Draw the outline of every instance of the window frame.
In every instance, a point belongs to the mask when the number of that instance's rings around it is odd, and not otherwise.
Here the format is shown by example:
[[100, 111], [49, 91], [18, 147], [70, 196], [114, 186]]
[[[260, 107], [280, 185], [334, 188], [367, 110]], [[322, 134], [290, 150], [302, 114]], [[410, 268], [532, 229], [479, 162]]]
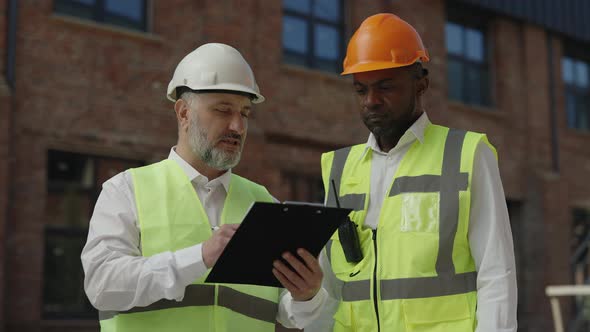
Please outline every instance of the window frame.
[[[345, 54], [345, 34], [346, 30], [345, 17], [345, 0], [336, 0], [339, 4], [339, 18], [336, 22], [323, 18], [315, 16], [313, 12], [314, 4], [316, 0], [309, 0], [311, 8], [309, 13], [302, 13], [292, 9], [287, 8], [282, 4], [282, 24], [286, 16], [293, 17], [304, 21], [306, 25], [306, 36], [307, 42], [305, 54], [288, 50], [282, 45], [282, 52], [283, 62], [294, 65], [300, 65], [285, 60], [285, 55], [293, 57], [298, 57], [302, 59], [306, 68], [317, 70], [332, 72], [334, 71], [323, 69], [317, 65], [317, 61], [335, 62], [337, 68], [343, 61]], [[338, 44], [338, 57], [334, 60], [330, 60], [324, 59], [315, 55], [315, 26], [318, 24], [325, 25], [336, 29], [340, 37]], [[335, 69], [337, 73], [341, 70]]]
[[[566, 40], [564, 42], [564, 46], [560, 61], [560, 77], [563, 85], [564, 101], [563, 107], [566, 126], [569, 129], [587, 133], [590, 132], [590, 52], [586, 51], [586, 47], [581, 46], [580, 44], [572, 41]], [[575, 83], [575, 76], [573, 84], [566, 82], [564, 78], [564, 70], [563, 61], [567, 58], [572, 61], [572, 64], [582, 62], [586, 64], [587, 68], [588, 82], [586, 88], [580, 86]], [[576, 118], [572, 127], [570, 124], [570, 120], [568, 112], [568, 96], [573, 95], [575, 99], [582, 98], [587, 101], [587, 108], [580, 110], [576, 105], [575, 114]], [[581, 112], [585, 112], [587, 119], [586, 128], [581, 125], [578, 119]], [[574, 68], [574, 70], [574, 76], [576, 73]]]
[[[108, 179], [102, 179], [99, 170], [101, 162], [121, 162], [125, 165], [130, 166], [139, 167], [146, 164], [146, 162], [138, 159], [124, 158], [105, 155], [97, 155], [89, 153], [50, 148], [46, 150], [47, 161], [46, 168], [47, 173], [46, 178], [47, 181], [45, 193], [46, 197], [53, 193], [61, 194], [66, 192], [68, 188], [72, 186], [76, 189], [76, 193], [87, 194], [91, 202], [91, 206], [94, 207], [99, 196], [102, 186], [101, 180], [107, 181]], [[51, 304], [47, 302], [47, 295], [45, 292], [45, 287], [48, 280], [46, 273], [47, 269], [47, 242], [50, 237], [79, 238], [82, 244], [85, 244], [88, 233], [88, 227], [81, 227], [78, 225], [71, 225], [49, 224], [46, 219], [43, 223], [43, 238], [44, 242], [43, 261], [43, 275], [41, 289], [41, 317], [45, 320], [94, 320], [98, 319], [97, 312], [95, 309], [90, 311], [62, 311], [56, 312], [46, 310], [46, 305]], [[83, 157], [85, 161], [89, 160], [93, 163], [92, 176], [92, 184], [87, 187], [70, 182], [66, 180], [51, 180], [49, 172], [50, 166], [50, 154], [53, 152], [78, 155]], [[90, 209], [87, 217], [89, 221], [94, 209]], [[83, 279], [80, 284], [83, 288]]]
[[[289, 200], [301, 201], [302, 199], [298, 188], [302, 187], [297, 185], [304, 181], [307, 192], [308, 197], [303, 199], [307, 202], [314, 203], [324, 203], [325, 199], [325, 191], [322, 180], [321, 175], [317, 175], [297, 172], [297, 171], [288, 170], [283, 172], [283, 176], [284, 180], [288, 183], [289, 191]], [[311, 197], [321, 193], [322, 197], [320, 201], [317, 201]], [[322, 188], [321, 192], [315, 190], [318, 188]]]
[[[466, 54], [466, 50], [463, 50], [461, 55], [449, 52], [445, 32], [445, 46], [447, 62], [447, 97], [451, 100], [463, 103], [467, 105], [488, 108], [494, 108], [492, 63], [493, 57], [491, 44], [490, 21], [490, 17], [484, 13], [477, 9], [457, 4], [447, 5], [445, 21], [445, 31], [448, 23], [455, 24], [461, 28], [462, 45], [467, 45], [467, 29], [476, 30], [482, 34], [482, 50], [483, 60], [480, 62], [469, 58]], [[461, 98], [454, 98], [451, 94], [451, 87], [449, 73], [450, 61], [455, 61], [460, 63], [463, 69], [461, 77], [462, 83], [460, 94]], [[469, 100], [469, 92], [473, 89], [468, 83], [468, 77], [469, 69], [475, 68], [482, 78], [485, 74], [486, 82], [481, 81], [479, 85], [480, 101]]]
[[[107, 17], [108, 17], [104, 0], [92, 0], [95, 2], [90, 5], [79, 3], [72, 0], [55, 0], [53, 4], [53, 12], [62, 15], [69, 16], [84, 20], [88, 20], [100, 24], [135, 31], [144, 32], [148, 32], [149, 24], [148, 20], [149, 16], [149, 9], [151, 5], [151, 0], [140, 0], [142, 6], [140, 15], [141, 19], [139, 21], [129, 20], [130, 23], [133, 23], [134, 27], [105, 21]], [[83, 8], [90, 9], [92, 14], [92, 18], [83, 17], [57, 10], [59, 5], [71, 5]]]

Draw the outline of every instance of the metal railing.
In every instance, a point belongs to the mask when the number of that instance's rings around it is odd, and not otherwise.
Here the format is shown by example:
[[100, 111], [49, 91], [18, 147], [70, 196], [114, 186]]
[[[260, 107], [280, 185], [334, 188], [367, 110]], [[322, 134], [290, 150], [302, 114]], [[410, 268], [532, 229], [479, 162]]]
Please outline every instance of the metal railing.
[[575, 250], [570, 260], [575, 285], [555, 285], [546, 287], [546, 294], [550, 299], [553, 319], [556, 332], [564, 332], [564, 327], [559, 298], [565, 296], [576, 296], [576, 311], [574, 319], [570, 323], [569, 331], [572, 332], [578, 331], [581, 325], [584, 324], [588, 316], [588, 302], [582, 297], [590, 296], [590, 256], [587, 251], [590, 250], [590, 233], [588, 233]]
[[564, 332], [563, 318], [562, 318], [560, 305], [558, 297], [567, 296], [590, 296], [590, 285], [555, 285], [546, 287], [546, 294], [550, 299], [551, 306], [553, 319], [554, 320], [555, 332]]

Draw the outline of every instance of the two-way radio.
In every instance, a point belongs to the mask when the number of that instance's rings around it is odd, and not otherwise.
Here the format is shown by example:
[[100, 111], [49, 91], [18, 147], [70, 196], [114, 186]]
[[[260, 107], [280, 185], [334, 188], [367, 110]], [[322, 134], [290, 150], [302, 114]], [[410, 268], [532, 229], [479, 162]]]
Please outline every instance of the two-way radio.
[[[350, 217], [347, 217], [347, 221], [343, 222], [338, 229], [338, 233], [339, 239], [343, 249], [347, 262], [352, 263], [358, 263], [363, 259], [363, 255], [360, 247], [360, 243], [358, 234], [357, 229], [357, 225], [351, 221]], [[334, 192], [337, 207], [340, 208], [339, 198], [333, 178], [331, 181]]]

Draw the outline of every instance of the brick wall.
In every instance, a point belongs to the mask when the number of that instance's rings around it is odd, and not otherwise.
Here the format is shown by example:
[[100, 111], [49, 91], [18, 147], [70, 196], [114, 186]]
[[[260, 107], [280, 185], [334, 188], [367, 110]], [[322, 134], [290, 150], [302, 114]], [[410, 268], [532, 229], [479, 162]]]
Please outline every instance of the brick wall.
[[0, 59], [3, 59], [0, 63], [0, 332], [4, 332], [5, 320], [5, 300], [6, 260], [5, 244], [6, 242], [6, 232], [7, 200], [9, 189], [8, 182], [9, 172], [9, 164], [10, 156], [8, 155], [11, 109], [10, 104], [11, 100], [10, 95], [10, 90], [7, 84], [5, 75], [6, 65], [6, 35], [7, 30], [6, 13], [6, 0], [0, 0]]
[[[205, 42], [227, 42], [238, 48], [252, 65], [267, 102], [257, 106], [252, 119], [243, 159], [236, 172], [266, 185], [279, 200], [290, 199], [284, 174], [291, 171], [320, 176], [319, 157], [322, 152], [366, 140], [368, 133], [360, 121], [350, 78], [282, 64], [281, 31], [281, 1], [208, 0], [199, 2], [184, 0], [165, 1], [153, 0], [152, 33], [141, 34], [52, 15], [51, 2], [20, 1], [17, 52], [17, 80], [14, 136], [8, 137], [9, 98], [0, 92], [0, 189], [10, 177], [12, 186], [11, 219], [7, 228], [3, 227], [8, 189], [0, 191], [0, 243], [7, 243], [7, 252], [0, 248], [0, 310], [0, 321], [8, 321], [11, 330], [97, 330], [93, 324], [41, 321], [44, 246], [43, 239], [47, 149], [56, 149], [150, 161], [162, 159], [176, 140], [176, 123], [170, 103], [165, 100], [165, 90], [176, 64], [186, 53]], [[426, 107], [433, 122], [487, 133], [499, 152], [499, 164], [507, 197], [522, 203], [522, 214], [518, 221], [521, 237], [515, 239], [515, 247], [522, 248], [519, 283], [523, 295], [521, 325], [528, 331], [543, 330], [551, 321], [544, 288], [547, 284], [571, 282], [567, 266], [570, 253], [571, 207], [590, 207], [590, 189], [580, 177], [590, 172], [589, 135], [566, 129], [563, 91], [560, 76], [561, 39], [553, 37], [557, 117], [561, 171], [555, 174], [551, 167], [551, 150], [547, 37], [541, 28], [504, 18], [493, 18], [490, 28], [494, 106], [486, 108], [469, 106], [446, 99], [446, 55], [444, 39], [445, 9], [443, 0], [393, 1], [370, 1], [348, 0], [347, 23], [350, 34], [369, 15], [386, 10], [394, 11], [416, 26], [430, 52], [430, 89], [426, 97]], [[4, 59], [5, 27], [5, 0], [0, 0], [0, 53]], [[7, 160], [12, 159], [16, 162], [10, 174]], [[15, 154], [5, 156], [10, 143]]]

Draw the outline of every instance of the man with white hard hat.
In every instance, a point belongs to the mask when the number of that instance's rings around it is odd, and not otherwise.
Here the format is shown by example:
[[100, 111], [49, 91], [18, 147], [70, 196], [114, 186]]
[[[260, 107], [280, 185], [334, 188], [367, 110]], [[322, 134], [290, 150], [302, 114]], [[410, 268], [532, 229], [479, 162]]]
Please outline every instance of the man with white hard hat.
[[276, 322], [290, 328], [302, 328], [317, 315], [297, 309], [320, 306], [328, 294], [321, 288], [322, 272], [316, 258], [303, 249], [297, 252], [304, 262], [287, 252], [284, 257], [291, 267], [278, 263], [272, 271], [287, 290], [282, 296], [278, 288], [247, 285], [203, 283], [207, 274], [233, 235], [252, 202], [257, 201], [273, 202], [273, 198], [264, 187], [232, 173], [231, 169], [239, 162], [248, 127], [248, 118], [252, 111], [252, 104], [264, 101], [249, 65], [237, 50], [227, 45], [214, 43], [203, 45], [187, 55], [178, 65], [168, 87], [167, 96], [173, 102], [178, 124], [178, 142], [171, 150], [167, 159], [154, 164], [124, 171], [105, 182], [90, 222], [88, 239], [81, 256], [85, 274], [85, 290], [91, 302], [99, 311], [100, 326], [103, 331], [274, 331]]

